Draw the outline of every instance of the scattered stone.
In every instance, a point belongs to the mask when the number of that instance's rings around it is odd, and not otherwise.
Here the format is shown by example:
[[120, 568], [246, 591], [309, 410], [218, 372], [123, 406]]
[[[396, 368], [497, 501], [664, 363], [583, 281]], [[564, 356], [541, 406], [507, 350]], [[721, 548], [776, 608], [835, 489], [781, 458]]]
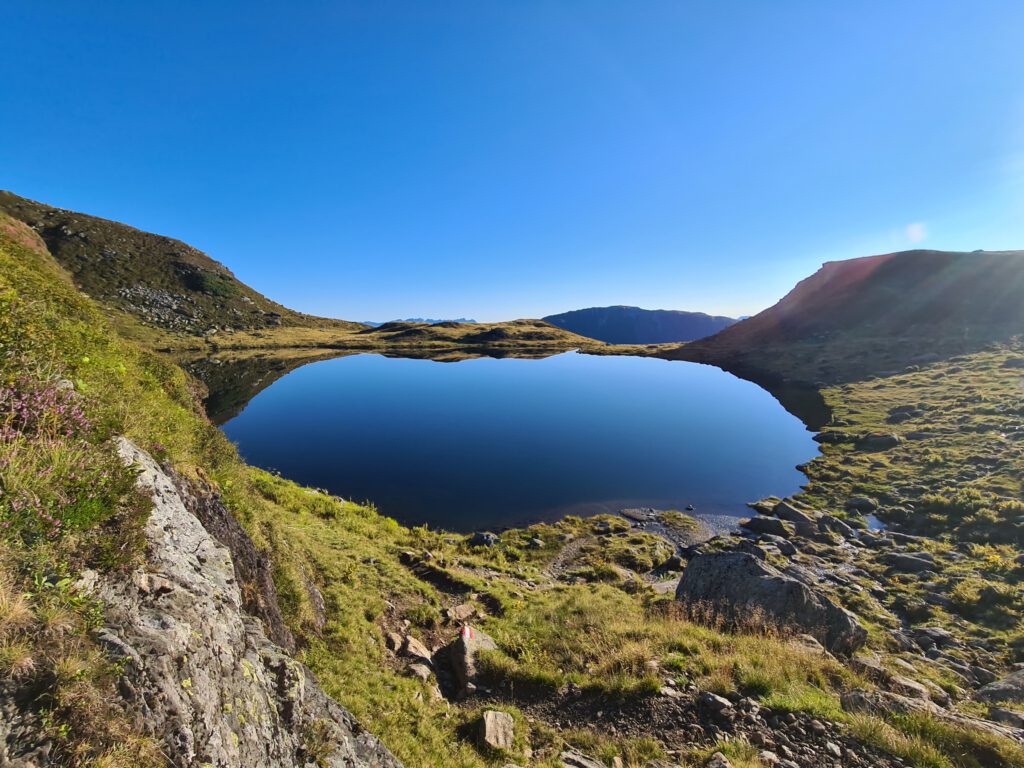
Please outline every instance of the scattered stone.
[[773, 513], [780, 519], [795, 523], [814, 523], [814, 518], [809, 513], [799, 508], [789, 501], [785, 500], [774, 506]]
[[715, 752], [704, 765], [704, 768], [733, 768], [732, 763], [720, 752]]
[[748, 502], [747, 506], [753, 509], [760, 514], [771, 514], [782, 501], [777, 497], [771, 496], [752, 502]]
[[607, 768], [601, 762], [574, 749], [570, 748], [562, 752], [559, 757], [562, 768]]
[[916, 553], [910, 553], [894, 552], [883, 555], [879, 560], [894, 570], [903, 573], [918, 573], [932, 569], [934, 566], [934, 562]]
[[870, 513], [878, 510], [878, 503], [874, 500], [870, 498], [862, 496], [849, 498], [845, 505], [847, 509], [851, 509], [863, 513]]
[[700, 694], [697, 701], [703, 706], [715, 712], [721, 712], [732, 708], [733, 704], [727, 699], [710, 692], [705, 691]]
[[1024, 703], [1024, 668], [1011, 673], [1002, 679], [986, 684], [975, 693], [975, 698], [988, 702], [1003, 702]]
[[778, 518], [759, 515], [747, 520], [741, 520], [740, 525], [745, 528], [756, 533], [778, 536], [782, 538], [787, 538], [793, 535], [793, 529], [784, 521]]
[[462, 623], [475, 616], [477, 612], [475, 605], [464, 603], [459, 605], [446, 609], [445, 614], [449, 620]]
[[480, 721], [479, 737], [483, 746], [493, 749], [507, 751], [511, 751], [514, 743], [514, 719], [509, 713], [493, 710], [485, 710]]
[[432, 654], [421, 641], [411, 635], [407, 635], [403, 642], [401, 652], [405, 655], [421, 661], [428, 665], [432, 666]]
[[416, 662], [409, 665], [408, 670], [414, 676], [425, 682], [431, 677], [432, 671], [430, 667], [421, 662]]
[[824, 515], [818, 522], [819, 529], [824, 532], [828, 532], [835, 533], [847, 539], [854, 537], [854, 531], [847, 523], [831, 515]]
[[1024, 729], [1024, 714], [1016, 711], [998, 707], [989, 707], [988, 714], [989, 719], [995, 722], [1011, 726], [1015, 728]]
[[499, 540], [498, 536], [491, 532], [475, 532], [470, 538], [468, 543], [472, 546], [479, 546], [492, 547], [498, 544]]
[[901, 441], [900, 437], [893, 433], [886, 433], [874, 432], [863, 435], [856, 440], [855, 445], [856, 449], [862, 451], [882, 451], [891, 449], [899, 445]]

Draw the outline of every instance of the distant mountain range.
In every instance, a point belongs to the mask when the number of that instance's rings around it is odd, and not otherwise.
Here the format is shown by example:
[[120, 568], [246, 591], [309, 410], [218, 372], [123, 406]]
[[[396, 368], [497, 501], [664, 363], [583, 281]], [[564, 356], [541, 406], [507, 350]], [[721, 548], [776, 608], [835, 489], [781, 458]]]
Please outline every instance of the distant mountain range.
[[416, 317], [418, 318], [412, 318], [396, 319], [382, 322], [370, 321], [362, 321], [362, 324], [372, 327], [379, 327], [388, 323], [398, 322], [413, 323], [424, 323], [431, 324], [456, 322], [457, 323], [476, 323], [476, 319], [460, 318], [449, 318], [437, 319]]
[[735, 319], [722, 316], [712, 316], [704, 313], [673, 310], [650, 310], [628, 306], [610, 306], [589, 308], [552, 315], [543, 318], [546, 322], [568, 331], [612, 344], [648, 344], [693, 341], [716, 333], [736, 323]]

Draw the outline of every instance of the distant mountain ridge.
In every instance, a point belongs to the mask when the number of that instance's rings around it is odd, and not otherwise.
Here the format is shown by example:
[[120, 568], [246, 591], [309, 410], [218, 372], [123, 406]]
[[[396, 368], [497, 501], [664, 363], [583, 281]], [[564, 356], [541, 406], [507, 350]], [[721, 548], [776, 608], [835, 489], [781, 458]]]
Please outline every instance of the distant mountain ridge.
[[716, 333], [736, 323], [735, 319], [722, 316], [712, 316], [704, 313], [675, 310], [650, 310], [637, 307], [620, 306], [594, 307], [547, 316], [542, 319], [557, 327], [591, 338], [613, 344], [649, 344], [693, 341]]
[[372, 327], [379, 327], [391, 323], [425, 323], [429, 324], [448, 323], [459, 323], [474, 324], [478, 322], [474, 319], [464, 318], [426, 318], [417, 317], [413, 318], [396, 319], [382, 322], [378, 321], [362, 321], [363, 324]]

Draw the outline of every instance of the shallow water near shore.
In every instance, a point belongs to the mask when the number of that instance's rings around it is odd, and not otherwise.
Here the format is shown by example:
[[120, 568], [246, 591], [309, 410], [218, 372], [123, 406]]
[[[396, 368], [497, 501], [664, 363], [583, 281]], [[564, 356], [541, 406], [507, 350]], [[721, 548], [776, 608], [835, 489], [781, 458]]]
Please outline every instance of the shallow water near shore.
[[817, 447], [803, 424], [760, 387], [709, 366], [636, 357], [602, 357], [568, 353], [541, 359], [475, 359], [452, 363], [358, 355], [312, 363], [289, 373], [255, 396], [223, 429], [249, 463], [354, 501], [372, 500], [383, 513], [404, 523], [460, 531], [517, 526], [564, 516], [615, 512], [624, 507], [696, 508], [695, 514], [738, 516], [748, 513], [744, 503], [768, 495], [786, 496], [797, 491], [804, 478], [794, 467], [816, 455]]

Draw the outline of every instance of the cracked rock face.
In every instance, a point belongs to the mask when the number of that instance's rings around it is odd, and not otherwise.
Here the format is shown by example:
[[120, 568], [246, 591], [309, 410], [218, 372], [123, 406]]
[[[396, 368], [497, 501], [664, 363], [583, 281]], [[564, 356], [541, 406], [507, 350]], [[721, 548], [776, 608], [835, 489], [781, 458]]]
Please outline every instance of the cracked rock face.
[[245, 614], [229, 550], [219, 544], [189, 510], [173, 481], [148, 454], [123, 437], [118, 444], [122, 457], [142, 470], [137, 483], [153, 496], [154, 508], [147, 525], [148, 553], [146, 567], [116, 582], [102, 580], [96, 590], [107, 606], [106, 627], [99, 637], [112, 655], [125, 661], [119, 690], [142, 730], [163, 741], [163, 749], [175, 766], [230, 768], [288, 768], [319, 765], [352, 768], [400, 768], [400, 763], [344, 709], [323, 692], [310, 672], [267, 638], [260, 621]]

